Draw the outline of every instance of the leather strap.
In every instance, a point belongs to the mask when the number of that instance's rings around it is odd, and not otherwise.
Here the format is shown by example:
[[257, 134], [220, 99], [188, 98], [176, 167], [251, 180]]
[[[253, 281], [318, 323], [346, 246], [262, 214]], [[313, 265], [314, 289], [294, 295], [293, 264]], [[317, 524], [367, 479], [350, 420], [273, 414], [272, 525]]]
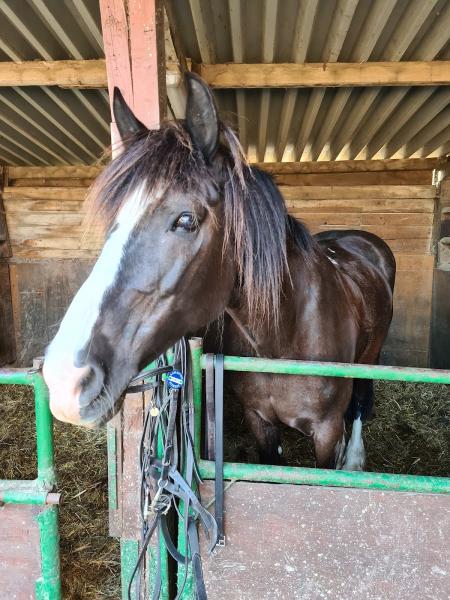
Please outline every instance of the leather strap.
[[214, 354], [205, 354], [205, 383], [206, 405], [206, 455], [208, 460], [214, 460], [215, 452], [215, 415], [214, 382]]
[[224, 358], [222, 354], [218, 354], [215, 358], [215, 517], [218, 532], [217, 541], [218, 545], [224, 545], [225, 540], [224, 531], [224, 496], [223, 473], [223, 394], [224, 372]]
[[207, 600], [207, 595], [204, 581], [200, 551], [197, 528], [194, 519], [190, 518], [188, 524], [188, 536], [191, 553], [192, 569], [195, 581], [196, 591], [196, 596], [197, 600]]
[[261, 357], [261, 356], [257, 342], [239, 318], [235, 310], [231, 308], [227, 307], [225, 311], [231, 318], [243, 336], [254, 350], [257, 357]]

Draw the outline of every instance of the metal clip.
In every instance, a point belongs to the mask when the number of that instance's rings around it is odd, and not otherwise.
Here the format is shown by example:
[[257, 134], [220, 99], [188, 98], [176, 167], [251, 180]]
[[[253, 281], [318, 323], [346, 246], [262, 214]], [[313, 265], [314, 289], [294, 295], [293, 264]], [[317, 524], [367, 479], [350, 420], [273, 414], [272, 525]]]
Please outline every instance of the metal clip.
[[224, 548], [226, 545], [226, 539], [225, 535], [220, 535], [222, 536], [219, 536], [213, 551], [212, 554], [216, 554], [219, 548]]

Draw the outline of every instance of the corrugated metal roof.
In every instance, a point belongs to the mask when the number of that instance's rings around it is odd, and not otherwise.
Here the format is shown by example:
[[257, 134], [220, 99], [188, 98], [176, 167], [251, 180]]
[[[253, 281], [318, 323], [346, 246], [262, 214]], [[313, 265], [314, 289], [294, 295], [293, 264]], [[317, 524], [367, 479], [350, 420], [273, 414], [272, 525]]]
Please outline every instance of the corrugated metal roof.
[[[450, 0], [170, 0], [170, 10], [185, 56], [197, 62], [213, 63], [232, 62], [346, 62], [450, 59]], [[251, 159], [259, 161], [410, 157], [443, 155], [450, 151], [450, 87], [392, 88], [337, 88], [250, 90], [215, 90], [221, 114], [238, 129], [241, 140]], [[0, 160], [8, 164], [77, 164], [94, 162], [109, 142], [109, 108], [106, 90], [70, 90], [53, 87], [23, 87], [19, 88], [0, 88]], [[87, 59], [103, 57], [98, 0], [0, 0], [0, 60], [32, 60]]]
[[[55, 87], [19, 87], [13, 88], [0, 88], [0, 159], [8, 164], [56, 165], [61, 164], [89, 164], [95, 161], [109, 144], [109, 105], [106, 90], [72, 90]], [[104, 56], [102, 42], [98, 0], [12, 0], [0, 0], [0, 61], [82, 59], [100, 58]]]
[[[450, 1], [444, 0], [241, 0], [184, 1], [170, 0], [174, 21], [173, 25], [178, 31], [186, 56], [197, 62], [212, 63], [237, 62], [251, 63], [270, 62], [352, 62], [449, 59]], [[381, 158], [440, 155], [450, 151], [449, 88], [376, 88], [300, 89], [298, 90], [219, 90], [215, 91], [221, 111], [239, 130], [241, 140], [251, 159], [262, 161], [370, 158]]]

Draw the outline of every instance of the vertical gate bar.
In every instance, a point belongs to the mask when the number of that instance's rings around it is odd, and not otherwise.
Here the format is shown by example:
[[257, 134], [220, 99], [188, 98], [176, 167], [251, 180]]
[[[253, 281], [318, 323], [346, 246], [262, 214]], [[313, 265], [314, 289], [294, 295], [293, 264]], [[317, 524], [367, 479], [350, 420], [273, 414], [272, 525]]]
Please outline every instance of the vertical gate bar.
[[202, 346], [202, 338], [193, 338], [189, 340], [192, 371], [193, 400], [194, 408], [194, 447], [197, 458], [200, 458], [201, 444], [201, 432], [202, 410], [202, 366], [201, 362], [203, 349]]
[[[136, 540], [129, 540], [122, 538], [120, 540], [121, 568], [121, 577], [122, 599], [124, 600], [128, 599], [128, 588], [131, 577], [139, 556], [139, 542]], [[131, 600], [138, 600], [132, 585], [131, 592]]]
[[111, 423], [107, 423], [107, 444], [108, 476], [108, 497], [109, 511], [117, 510], [118, 506], [117, 489], [117, 474], [116, 453], [117, 449], [116, 428]]
[[41, 576], [36, 583], [36, 596], [38, 600], [60, 600], [61, 596], [61, 588], [60, 567], [59, 544], [58, 513], [58, 506], [49, 506], [42, 511], [36, 518], [39, 525], [41, 558]]
[[41, 374], [36, 373], [33, 378], [35, 401], [35, 409], [37, 452], [38, 478], [50, 489], [55, 485], [56, 479], [53, 461], [54, 450], [53, 437], [53, 424], [52, 417], [49, 406], [49, 399], [48, 390]]

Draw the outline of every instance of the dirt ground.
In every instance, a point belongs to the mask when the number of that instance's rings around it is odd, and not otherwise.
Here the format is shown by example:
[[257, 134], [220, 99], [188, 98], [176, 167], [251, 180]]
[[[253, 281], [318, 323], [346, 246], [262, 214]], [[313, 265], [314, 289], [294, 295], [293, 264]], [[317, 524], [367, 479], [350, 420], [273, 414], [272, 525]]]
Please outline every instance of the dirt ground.
[[[62, 501], [60, 515], [62, 577], [65, 600], [98, 600], [103, 598], [120, 599], [120, 562], [118, 541], [107, 536], [107, 470], [105, 430], [93, 432], [56, 422], [55, 427], [56, 462]], [[364, 428], [364, 437], [368, 459], [368, 470], [375, 471], [446, 476], [450, 474], [450, 386], [377, 382], [375, 390], [376, 415]], [[25, 479], [35, 477], [35, 448], [33, 399], [31, 390], [20, 386], [0, 386], [0, 478]], [[226, 406], [226, 459], [256, 461], [256, 451], [245, 430], [240, 408], [228, 402]], [[314, 466], [311, 441], [290, 430], [285, 430], [283, 444], [284, 455], [290, 465]]]

